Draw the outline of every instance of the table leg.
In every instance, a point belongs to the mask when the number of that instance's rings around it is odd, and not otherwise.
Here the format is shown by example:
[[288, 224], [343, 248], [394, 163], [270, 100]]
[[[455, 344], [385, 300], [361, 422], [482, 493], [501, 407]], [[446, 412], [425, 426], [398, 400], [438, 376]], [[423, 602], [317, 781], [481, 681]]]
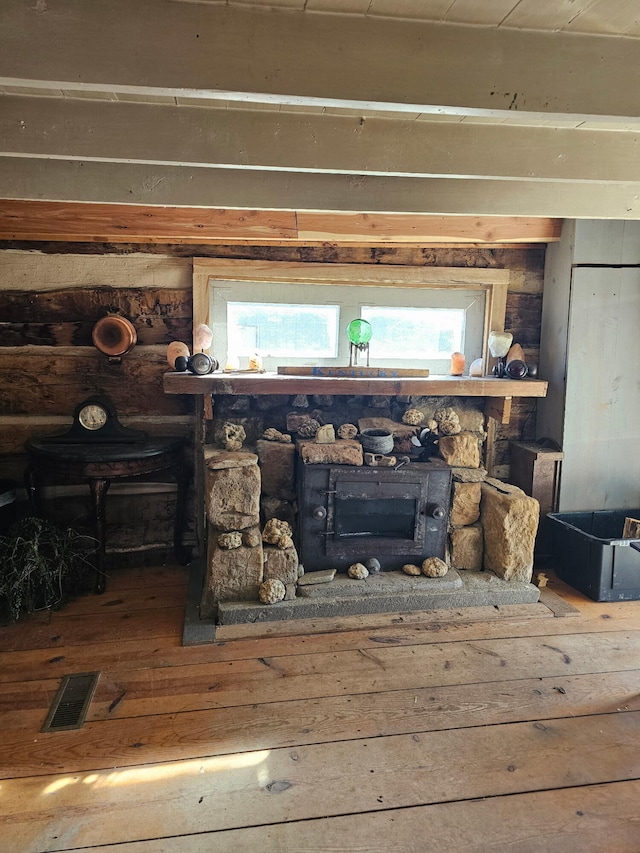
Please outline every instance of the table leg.
[[98, 542], [96, 565], [96, 571], [95, 594], [102, 594], [106, 589], [105, 556], [106, 527], [105, 518], [105, 500], [110, 481], [106, 479], [90, 479], [90, 487], [94, 522], [95, 536]]
[[24, 482], [32, 514], [37, 517], [42, 517], [41, 484], [41, 480], [35, 467], [33, 464], [29, 464], [25, 471], [24, 478]]

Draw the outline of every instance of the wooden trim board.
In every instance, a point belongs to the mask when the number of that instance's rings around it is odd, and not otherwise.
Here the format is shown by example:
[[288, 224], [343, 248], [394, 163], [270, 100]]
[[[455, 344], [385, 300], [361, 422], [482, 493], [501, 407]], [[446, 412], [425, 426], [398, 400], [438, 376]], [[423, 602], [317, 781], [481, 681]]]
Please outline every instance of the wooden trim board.
[[133, 205], [0, 199], [0, 240], [31, 240], [127, 243], [131, 242], [200, 244], [321, 245], [328, 242], [346, 245], [412, 244], [421, 246], [451, 244], [472, 245], [493, 245], [538, 244], [560, 241], [562, 220], [546, 217], [468, 216], [453, 215], [316, 212], [285, 210], [258, 210], [150, 205]]
[[354, 264], [329, 264], [271, 261], [254, 261], [193, 258], [193, 328], [202, 323], [210, 325], [209, 281], [249, 281], [323, 285], [386, 286], [413, 288], [473, 289], [486, 291], [485, 320], [483, 334], [483, 356], [485, 365], [489, 364], [487, 343], [489, 330], [504, 330], [507, 294], [510, 275], [508, 270], [444, 267], [419, 267]]

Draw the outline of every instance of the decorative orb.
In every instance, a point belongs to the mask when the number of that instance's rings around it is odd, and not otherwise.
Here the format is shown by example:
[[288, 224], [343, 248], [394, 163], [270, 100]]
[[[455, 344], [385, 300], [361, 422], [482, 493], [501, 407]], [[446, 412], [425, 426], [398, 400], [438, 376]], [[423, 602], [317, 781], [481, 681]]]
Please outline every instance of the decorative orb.
[[177, 372], [186, 372], [188, 365], [188, 361], [187, 357], [183, 356], [177, 356], [174, 363], [174, 370]]
[[471, 364], [469, 370], [469, 375], [473, 377], [480, 377], [484, 375], [484, 363], [482, 358], [476, 358]]
[[528, 368], [525, 362], [519, 359], [513, 359], [507, 363], [505, 370], [507, 377], [513, 379], [522, 379], [528, 374]]
[[203, 351], [209, 349], [211, 346], [213, 338], [212, 330], [205, 324], [200, 324], [195, 327], [193, 335], [194, 345], [194, 350], [199, 351]]
[[170, 367], [175, 367], [176, 358], [182, 356], [188, 359], [190, 355], [189, 347], [185, 343], [178, 341], [173, 341], [168, 344], [166, 353], [167, 361]]
[[348, 324], [347, 331], [348, 339], [352, 344], [360, 346], [366, 344], [371, 340], [372, 334], [372, 327], [367, 321], [360, 319], [355, 319]]

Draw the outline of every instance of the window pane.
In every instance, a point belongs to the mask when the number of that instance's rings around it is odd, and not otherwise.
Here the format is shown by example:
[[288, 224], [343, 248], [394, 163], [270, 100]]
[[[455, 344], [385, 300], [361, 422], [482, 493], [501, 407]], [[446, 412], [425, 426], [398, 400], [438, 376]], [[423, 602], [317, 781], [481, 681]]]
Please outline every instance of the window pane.
[[453, 351], [463, 351], [465, 324], [465, 309], [404, 308], [398, 307], [362, 306], [361, 317], [372, 325], [372, 336], [370, 344], [370, 354], [372, 358], [410, 359], [414, 360], [435, 359], [448, 359]]
[[292, 357], [301, 355], [319, 358], [335, 358], [337, 354], [337, 335], [339, 319], [339, 307], [335, 305], [311, 305], [243, 302], [227, 302], [227, 336], [229, 352], [237, 356], [251, 356], [255, 351], [266, 357]]

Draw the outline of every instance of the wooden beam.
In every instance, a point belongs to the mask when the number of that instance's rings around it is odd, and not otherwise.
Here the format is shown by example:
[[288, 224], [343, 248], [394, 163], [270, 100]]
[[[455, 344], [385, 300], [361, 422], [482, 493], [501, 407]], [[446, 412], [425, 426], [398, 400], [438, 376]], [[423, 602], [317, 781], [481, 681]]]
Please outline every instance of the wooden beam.
[[373, 17], [321, 14], [206, 3], [160, 3], [155, 0], [92, 0], [58, 0], [54, 11], [19, 0], [3, 0], [0, 34], [0, 85], [37, 84], [68, 91], [95, 91], [178, 96], [191, 93], [202, 98], [262, 101], [266, 103], [347, 106], [353, 104], [385, 109], [465, 115], [499, 115], [514, 110], [551, 115], [594, 117], [617, 116], [636, 123], [640, 112], [640, 44], [637, 39], [476, 27]]
[[458, 216], [369, 214], [319, 213], [300, 211], [297, 216], [299, 239], [306, 241], [355, 241], [364, 239], [381, 243], [393, 242], [446, 243], [458, 242], [479, 243], [541, 243], [556, 242], [560, 240], [562, 223], [561, 219], [525, 217], [462, 217]]
[[436, 376], [398, 379], [366, 378], [296, 377], [273, 374], [251, 375], [224, 374], [220, 373], [201, 376], [167, 371], [164, 375], [164, 390], [167, 395], [183, 394], [200, 396], [206, 394], [249, 395], [274, 394], [339, 394], [453, 396], [498, 397], [545, 397], [547, 390], [547, 382], [540, 380], [511, 380], [488, 377], [471, 378], [467, 377]]
[[534, 182], [511, 180], [438, 179], [298, 173], [253, 170], [188, 168], [184, 167], [0, 157], [0, 185], [5, 199], [22, 199], [172, 206], [182, 206], [268, 210], [453, 214], [479, 216], [514, 216], [576, 218], [640, 219], [640, 183]]
[[567, 129], [458, 122], [435, 122], [359, 116], [177, 106], [71, 99], [0, 96], [0, 153], [4, 155], [208, 167], [260, 168], [364, 174], [494, 178], [515, 178], [526, 180], [640, 181], [636, 135], [610, 130]]
[[485, 414], [487, 418], [493, 418], [499, 423], [503, 425], [509, 424], [511, 416], [512, 400], [512, 395], [500, 398], [492, 398], [487, 404], [485, 408]]
[[148, 242], [185, 242], [196, 243], [207, 241], [231, 242], [237, 239], [250, 239], [256, 242], [281, 241], [298, 237], [295, 213], [288, 211], [258, 211], [107, 204], [78, 204], [0, 200], [0, 234], [3, 239], [27, 239], [126, 242], [138, 240]]
[[536, 243], [560, 240], [561, 220], [538, 218], [473, 217], [377, 214], [371, 215], [326, 213], [318, 214], [295, 213], [287, 211], [246, 211], [171, 207], [0, 200], [0, 240], [63, 240], [68, 241], [218, 243], [252, 242], [286, 244], [290, 241], [307, 244], [333, 242], [441, 244], [446, 243]]

